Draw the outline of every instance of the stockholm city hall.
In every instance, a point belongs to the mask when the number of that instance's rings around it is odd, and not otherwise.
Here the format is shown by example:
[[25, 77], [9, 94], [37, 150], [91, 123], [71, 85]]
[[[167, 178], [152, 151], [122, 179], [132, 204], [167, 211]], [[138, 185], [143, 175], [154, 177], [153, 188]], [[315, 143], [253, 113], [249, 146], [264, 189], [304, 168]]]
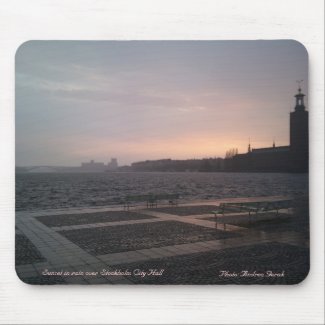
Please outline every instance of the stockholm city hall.
[[305, 107], [304, 100], [305, 95], [301, 92], [301, 88], [299, 84], [298, 92], [295, 96], [296, 102], [294, 111], [290, 113], [290, 146], [277, 146], [273, 143], [273, 147], [265, 148], [251, 149], [250, 144], [248, 147], [248, 152], [244, 154], [238, 154], [230, 158], [225, 160], [225, 169], [228, 171], [266, 172], [284, 172], [307, 173], [308, 169], [309, 144], [308, 129], [308, 112]]

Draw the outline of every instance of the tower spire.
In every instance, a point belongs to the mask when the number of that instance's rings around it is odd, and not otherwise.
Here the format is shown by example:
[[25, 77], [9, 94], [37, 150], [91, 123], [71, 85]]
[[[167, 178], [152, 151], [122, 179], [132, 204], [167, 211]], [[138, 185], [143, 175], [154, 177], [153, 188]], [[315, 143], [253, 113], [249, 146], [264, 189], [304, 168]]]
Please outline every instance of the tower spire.
[[249, 137], [248, 148], [248, 153], [252, 152], [251, 151], [251, 148], [250, 139]]
[[304, 81], [302, 80], [298, 80], [296, 81], [298, 84], [298, 94], [295, 95], [296, 101], [295, 111], [303, 111], [305, 110], [304, 99], [305, 95], [301, 92], [301, 83]]
[[301, 92], [301, 83], [304, 81], [302, 80], [298, 80], [296, 81], [298, 84], [298, 91], [300, 95]]

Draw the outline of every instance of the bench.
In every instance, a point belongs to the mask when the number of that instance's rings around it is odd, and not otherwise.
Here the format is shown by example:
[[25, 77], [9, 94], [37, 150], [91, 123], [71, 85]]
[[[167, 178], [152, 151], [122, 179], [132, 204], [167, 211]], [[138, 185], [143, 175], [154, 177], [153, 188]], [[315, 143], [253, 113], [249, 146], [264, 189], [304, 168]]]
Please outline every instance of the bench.
[[164, 200], [168, 201], [169, 205], [176, 205], [178, 204], [179, 194], [149, 194], [145, 195], [138, 195], [126, 196], [123, 201], [124, 209], [125, 210], [129, 210], [130, 207], [138, 205], [136, 204], [138, 203], [145, 202], [147, 208], [152, 208], [157, 207], [158, 203], [158, 201], [164, 201]]
[[[250, 218], [252, 213], [262, 213], [272, 211], [276, 211], [277, 215], [281, 209], [286, 209], [288, 210], [293, 207], [293, 200], [280, 200], [278, 201], [269, 201], [247, 202], [225, 203], [220, 203], [217, 210], [211, 212], [215, 215], [216, 225], [216, 229], [218, 226], [218, 215], [222, 215], [223, 218], [226, 213], [248, 213], [250, 223]], [[226, 229], [225, 223], [223, 221], [224, 229]]]

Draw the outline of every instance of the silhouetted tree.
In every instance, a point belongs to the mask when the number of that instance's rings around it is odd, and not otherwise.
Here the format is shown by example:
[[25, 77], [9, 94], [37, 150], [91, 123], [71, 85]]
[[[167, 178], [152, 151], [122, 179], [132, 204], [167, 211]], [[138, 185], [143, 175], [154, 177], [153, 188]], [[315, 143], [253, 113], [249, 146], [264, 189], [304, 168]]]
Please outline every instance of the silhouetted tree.
[[231, 158], [238, 154], [238, 149], [236, 148], [232, 148], [228, 150], [227, 149], [225, 156], [226, 160], [227, 159]]

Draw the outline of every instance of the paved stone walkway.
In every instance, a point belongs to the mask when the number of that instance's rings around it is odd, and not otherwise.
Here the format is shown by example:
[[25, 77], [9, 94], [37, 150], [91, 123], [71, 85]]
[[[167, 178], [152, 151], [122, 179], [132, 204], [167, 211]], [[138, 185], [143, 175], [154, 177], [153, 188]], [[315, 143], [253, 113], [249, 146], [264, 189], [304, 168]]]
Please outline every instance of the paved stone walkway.
[[[16, 269], [19, 277], [28, 283], [51, 284], [61, 283], [92, 284], [110, 283], [123, 284], [133, 283], [129, 276], [101, 274], [100, 270], [112, 270], [117, 265], [128, 263], [143, 262], [164, 258], [181, 256], [204, 252], [221, 251], [226, 249], [273, 242], [294, 245], [300, 247], [308, 247], [309, 243], [301, 233], [293, 231], [288, 231], [272, 233], [229, 224], [224, 228], [219, 227], [218, 231], [231, 234], [233, 236], [212, 240], [200, 240], [178, 244], [105, 254], [94, 255], [89, 253], [67, 238], [64, 234], [74, 231], [80, 231], [88, 229], [119, 229], [120, 236], [123, 237], [123, 226], [142, 225], [170, 222], [175, 222], [195, 226], [199, 229], [215, 229], [215, 222], [211, 220], [204, 220], [212, 214], [179, 215], [162, 212], [157, 209], [149, 210], [137, 210], [138, 214], [147, 215], [148, 219], [143, 218], [132, 220], [97, 222], [64, 226], [47, 226], [41, 222], [39, 216], [52, 216], [54, 221], [56, 215], [62, 215], [62, 211], [32, 212], [16, 212], [16, 233], [24, 236], [31, 243], [27, 245], [31, 250], [36, 249], [44, 261], [40, 262], [27, 262], [22, 259], [16, 261]], [[97, 214], [94, 209], [72, 209], [63, 213], [68, 217], [76, 219], [76, 215], [88, 213]], [[117, 211], [116, 208], [97, 209], [102, 213], [106, 211]], [[278, 200], [280, 197], [264, 197], [259, 200]], [[63, 272], [58, 275], [43, 275], [49, 272]], [[206, 203], [206, 205], [219, 204], [221, 200]], [[256, 201], [260, 198], [248, 198], [247, 201]], [[160, 236], [172, 236], [167, 231]], [[17, 246], [16, 251], [19, 257], [19, 249], [24, 250]], [[101, 238], [94, 238], [94, 241], [100, 242]], [[203, 205], [200, 202], [189, 206]], [[64, 275], [65, 270], [71, 273], [68, 275]], [[139, 239], [144, 235], [139, 231]], [[245, 199], [232, 199], [237, 202]]]

